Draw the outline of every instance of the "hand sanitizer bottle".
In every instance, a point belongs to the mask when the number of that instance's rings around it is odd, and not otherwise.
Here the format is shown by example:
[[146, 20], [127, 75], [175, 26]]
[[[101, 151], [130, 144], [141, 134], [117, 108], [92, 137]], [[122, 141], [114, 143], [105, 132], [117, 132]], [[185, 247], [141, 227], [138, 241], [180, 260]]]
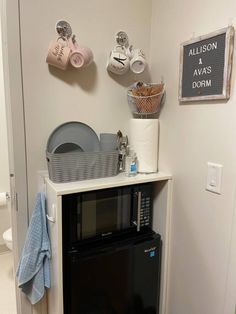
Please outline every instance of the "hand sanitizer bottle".
[[135, 176], [137, 173], [137, 158], [136, 154], [133, 150], [129, 150], [129, 154], [130, 155], [126, 156], [126, 169], [125, 169], [127, 177], [128, 176]]

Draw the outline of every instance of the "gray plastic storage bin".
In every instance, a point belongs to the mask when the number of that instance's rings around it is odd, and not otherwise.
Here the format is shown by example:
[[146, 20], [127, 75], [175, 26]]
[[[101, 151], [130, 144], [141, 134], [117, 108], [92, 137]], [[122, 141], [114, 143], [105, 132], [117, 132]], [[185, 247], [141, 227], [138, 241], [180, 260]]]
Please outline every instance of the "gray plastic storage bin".
[[118, 159], [119, 155], [118, 151], [113, 151], [109, 152], [73, 152], [57, 154], [46, 152], [47, 161], [49, 174], [49, 178], [56, 183], [70, 182], [91, 179], [107, 177], [114, 176], [118, 174]]

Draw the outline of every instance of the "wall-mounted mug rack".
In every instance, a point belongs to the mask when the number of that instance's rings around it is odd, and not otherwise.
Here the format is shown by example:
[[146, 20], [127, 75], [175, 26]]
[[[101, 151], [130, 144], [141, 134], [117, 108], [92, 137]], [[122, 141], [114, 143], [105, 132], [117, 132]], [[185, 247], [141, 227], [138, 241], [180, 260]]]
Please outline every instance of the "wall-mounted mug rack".
[[110, 53], [107, 65], [107, 70], [115, 74], [122, 75], [126, 73], [130, 70], [134, 73], [138, 74], [142, 73], [145, 69], [147, 64], [146, 59], [144, 52], [140, 49], [134, 49], [132, 45], [129, 45], [129, 38], [126, 32], [120, 30], [116, 35], [115, 40], [116, 38], [116, 45]]
[[93, 54], [91, 49], [87, 47], [84, 47], [78, 44], [75, 39], [75, 35], [71, 35], [73, 34], [71, 26], [67, 21], [61, 20], [56, 23], [56, 31], [58, 35], [58, 38], [50, 43], [46, 59], [47, 63], [55, 67], [65, 70], [68, 68], [69, 62], [74, 68], [78, 69], [89, 65], [93, 60]]

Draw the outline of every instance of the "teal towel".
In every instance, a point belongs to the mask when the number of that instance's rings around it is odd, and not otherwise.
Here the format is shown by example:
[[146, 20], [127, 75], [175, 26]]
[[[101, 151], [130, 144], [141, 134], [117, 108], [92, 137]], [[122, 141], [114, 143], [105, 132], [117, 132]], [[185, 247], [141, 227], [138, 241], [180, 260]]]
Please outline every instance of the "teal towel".
[[36, 200], [36, 205], [33, 212], [27, 233], [25, 242], [24, 246], [18, 265], [16, 274], [18, 281], [18, 285], [30, 300], [31, 304], [35, 304], [42, 298], [44, 294], [45, 288], [50, 288], [50, 275], [49, 260], [51, 256], [50, 245], [47, 229], [45, 207], [45, 195], [42, 193], [38, 193]]

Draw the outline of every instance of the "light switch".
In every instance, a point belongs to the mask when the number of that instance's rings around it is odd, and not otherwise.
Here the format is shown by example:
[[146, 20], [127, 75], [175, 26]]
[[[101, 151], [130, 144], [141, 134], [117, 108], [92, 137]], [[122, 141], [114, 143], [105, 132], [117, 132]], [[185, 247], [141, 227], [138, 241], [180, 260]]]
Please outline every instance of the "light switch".
[[221, 194], [221, 189], [222, 171], [223, 167], [222, 165], [209, 162], [207, 164], [208, 168], [207, 173], [207, 181], [206, 190], [207, 190], [214, 193]]

